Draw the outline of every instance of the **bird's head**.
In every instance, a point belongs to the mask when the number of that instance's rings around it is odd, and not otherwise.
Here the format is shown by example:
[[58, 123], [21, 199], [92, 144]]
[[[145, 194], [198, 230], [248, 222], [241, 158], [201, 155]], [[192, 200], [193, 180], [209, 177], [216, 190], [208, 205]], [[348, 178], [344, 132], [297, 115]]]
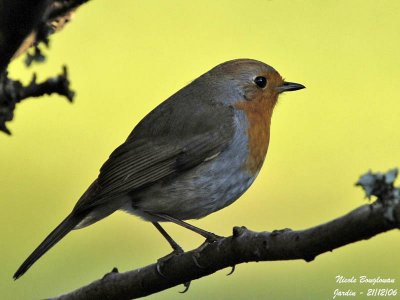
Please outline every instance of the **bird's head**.
[[267, 106], [273, 108], [277, 101], [279, 94], [289, 91], [293, 91], [305, 88], [302, 84], [284, 81], [280, 74], [272, 67], [260, 61], [249, 59], [237, 59], [222, 63], [205, 74], [214, 84], [220, 93], [227, 95], [219, 100], [229, 104], [235, 104], [242, 101], [259, 103]]

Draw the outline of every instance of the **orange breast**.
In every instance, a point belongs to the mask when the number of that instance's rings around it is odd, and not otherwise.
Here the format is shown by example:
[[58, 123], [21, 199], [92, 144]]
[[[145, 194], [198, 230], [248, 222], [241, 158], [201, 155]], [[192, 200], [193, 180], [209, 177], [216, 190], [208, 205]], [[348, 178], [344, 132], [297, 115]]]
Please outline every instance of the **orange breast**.
[[260, 169], [263, 163], [267, 153], [270, 135], [270, 128], [273, 105], [271, 105], [266, 101], [262, 101], [263, 99], [256, 99], [252, 101], [241, 101], [235, 105], [236, 108], [244, 111], [247, 117], [248, 123], [248, 140], [249, 156], [246, 163], [246, 169], [252, 174], [256, 174]]

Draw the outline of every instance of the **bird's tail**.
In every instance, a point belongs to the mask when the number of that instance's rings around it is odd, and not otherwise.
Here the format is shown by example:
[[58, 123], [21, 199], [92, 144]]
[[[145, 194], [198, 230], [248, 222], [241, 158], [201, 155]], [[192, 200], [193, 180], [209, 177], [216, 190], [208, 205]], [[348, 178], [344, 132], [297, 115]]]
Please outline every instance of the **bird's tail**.
[[14, 280], [18, 279], [21, 276], [43, 255], [53, 246], [75, 227], [79, 223], [82, 221], [83, 217], [74, 213], [72, 213], [58, 225], [45, 239], [22, 264], [13, 276]]

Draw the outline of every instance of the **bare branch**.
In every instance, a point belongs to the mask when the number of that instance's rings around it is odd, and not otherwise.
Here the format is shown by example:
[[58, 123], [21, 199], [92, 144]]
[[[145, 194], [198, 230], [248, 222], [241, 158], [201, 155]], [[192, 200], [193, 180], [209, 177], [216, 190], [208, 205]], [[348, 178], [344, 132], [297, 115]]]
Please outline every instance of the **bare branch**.
[[62, 29], [70, 20], [76, 8], [90, 0], [49, 0], [31, 1], [13, 0], [15, 1], [0, 0], [0, 131], [11, 134], [5, 123], [13, 119], [16, 103], [30, 97], [38, 97], [47, 94], [57, 93], [65, 96], [68, 100], [72, 101], [74, 94], [70, 89], [65, 67], [64, 68], [64, 74], [47, 80], [39, 84], [36, 83], [36, 76], [34, 76], [31, 83], [27, 86], [23, 86], [19, 80], [12, 80], [7, 77], [7, 67], [11, 60], [26, 52], [33, 46], [33, 53], [28, 53], [25, 62], [28, 67], [33, 62], [43, 62], [45, 58], [38, 44], [44, 44], [47, 48], [49, 44], [49, 35]]
[[71, 102], [73, 101], [74, 93], [69, 86], [70, 84], [68, 78], [67, 68], [64, 65], [62, 74], [48, 79], [43, 82], [39, 83], [36, 82], [36, 74], [34, 74], [30, 83], [26, 87], [19, 81], [8, 78], [6, 72], [0, 80], [0, 130], [8, 134], [11, 134], [5, 123], [10, 120], [12, 120], [16, 104], [30, 97], [38, 97], [55, 93], [66, 97]]
[[24, 40], [42, 20], [46, 12], [46, 10], [51, 0], [31, 1], [13, 0], [15, 1], [0, 0], [0, 74], [6, 70], [8, 64], [13, 56]]
[[174, 256], [160, 265], [162, 273], [157, 272], [157, 263], [142, 268], [122, 273], [111, 273], [92, 283], [67, 294], [52, 298], [61, 300], [80, 299], [131, 299], [146, 296], [208, 275], [227, 267], [246, 262], [252, 262], [302, 259], [308, 262], [313, 260], [316, 256], [351, 243], [371, 238], [376, 235], [400, 227], [400, 199], [396, 197], [384, 201], [380, 199], [371, 205], [364, 205], [341, 217], [324, 224], [304, 230], [294, 231], [287, 229], [268, 232], [255, 232], [242, 227], [235, 227], [231, 236], [180, 255]]

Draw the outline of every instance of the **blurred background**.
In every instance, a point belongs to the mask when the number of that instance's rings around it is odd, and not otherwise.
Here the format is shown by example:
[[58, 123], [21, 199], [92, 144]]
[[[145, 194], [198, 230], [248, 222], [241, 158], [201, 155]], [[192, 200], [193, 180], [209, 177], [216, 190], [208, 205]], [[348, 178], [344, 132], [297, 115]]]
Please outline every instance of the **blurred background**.
[[[12, 275], [25, 258], [70, 211], [77, 200], [96, 176], [100, 167], [114, 148], [123, 142], [134, 126], [151, 110], [170, 95], [219, 63], [236, 58], [254, 58], [274, 66], [286, 80], [304, 84], [307, 89], [282, 96], [273, 117], [271, 142], [267, 160], [258, 178], [246, 194], [228, 208], [192, 223], [220, 235], [230, 235], [233, 226], [244, 225], [253, 230], [302, 229], [317, 225], [338, 217], [367, 202], [361, 189], [354, 186], [359, 176], [368, 170], [385, 171], [399, 165], [400, 141], [399, 135], [400, 94], [398, 81], [400, 77], [400, 1], [243, 1], [169, 1], [95, 0], [81, 7], [72, 22], [61, 32], [51, 37], [51, 46], [46, 63], [26, 69], [21, 58], [10, 65], [11, 76], [29, 81], [32, 71], [38, 71], [39, 80], [58, 73], [63, 63], [68, 65], [73, 89], [78, 92], [73, 104], [58, 96], [27, 100], [17, 107], [15, 120], [8, 125], [14, 136], [0, 135], [1, 198], [0, 223], [1, 256], [0, 293], [3, 299], [41, 299], [69, 291], [101, 277], [116, 266], [121, 272], [150, 264], [170, 252], [169, 246], [152, 225], [120, 211], [88, 228], [72, 232], [44, 256], [19, 281], [13, 282]], [[184, 287], [177, 287], [149, 297], [154, 299], [332, 299], [334, 289], [366, 291], [369, 285], [340, 285], [335, 282], [336, 275], [395, 278], [398, 283], [385, 288], [399, 288], [400, 274], [399, 267], [400, 249], [399, 232], [393, 231], [319, 256], [314, 262], [294, 261], [253, 263], [238, 265], [234, 274], [227, 278], [228, 269], [193, 282], [189, 291], [183, 295], [178, 294]], [[166, 229], [187, 250], [199, 246], [203, 241], [200, 236], [167, 223]]]

